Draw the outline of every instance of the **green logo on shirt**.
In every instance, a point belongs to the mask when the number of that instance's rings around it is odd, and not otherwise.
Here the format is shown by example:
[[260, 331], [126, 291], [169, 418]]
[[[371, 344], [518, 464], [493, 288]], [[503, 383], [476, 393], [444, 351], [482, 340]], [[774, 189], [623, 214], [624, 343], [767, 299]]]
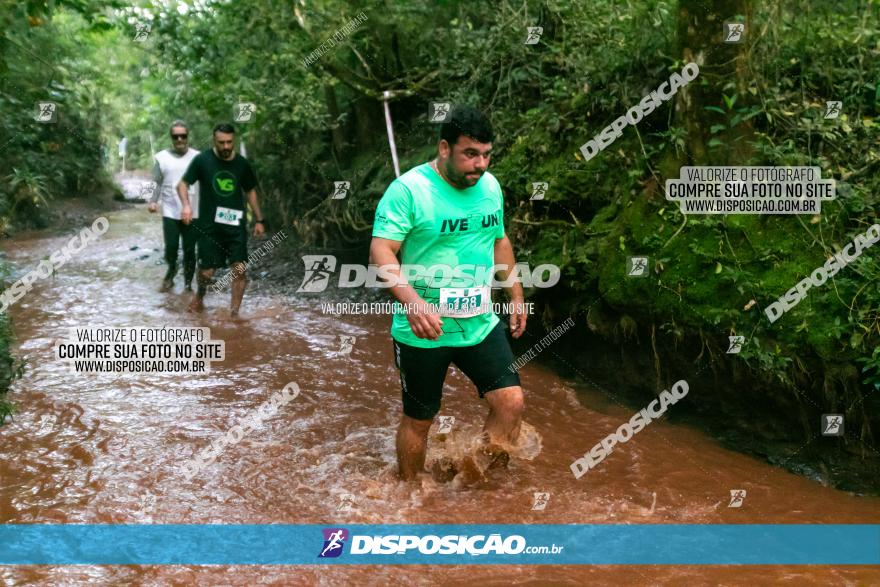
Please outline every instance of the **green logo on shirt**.
[[230, 171], [221, 170], [215, 174], [213, 179], [215, 187], [215, 190], [220, 196], [225, 197], [231, 196], [235, 191], [235, 177]]

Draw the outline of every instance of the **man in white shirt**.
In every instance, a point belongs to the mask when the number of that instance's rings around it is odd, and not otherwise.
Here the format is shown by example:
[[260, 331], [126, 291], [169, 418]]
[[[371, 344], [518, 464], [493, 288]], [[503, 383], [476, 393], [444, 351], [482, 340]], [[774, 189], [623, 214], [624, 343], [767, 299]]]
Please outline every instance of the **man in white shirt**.
[[[179, 244], [183, 240], [183, 270], [185, 291], [192, 291], [192, 282], [195, 271], [196, 261], [195, 251], [197, 236], [195, 227], [191, 224], [184, 224], [181, 219], [182, 206], [176, 190], [177, 185], [192, 160], [199, 152], [188, 145], [188, 127], [182, 120], [174, 120], [170, 130], [172, 148], [164, 150], [156, 154], [153, 175], [156, 187], [147, 207], [151, 213], [157, 210], [157, 202], [161, 196], [165, 253], [168, 270], [159, 291], [164, 292], [173, 288], [173, 279], [176, 273]], [[190, 192], [193, 203], [193, 216], [198, 218], [198, 186], [194, 186]]]

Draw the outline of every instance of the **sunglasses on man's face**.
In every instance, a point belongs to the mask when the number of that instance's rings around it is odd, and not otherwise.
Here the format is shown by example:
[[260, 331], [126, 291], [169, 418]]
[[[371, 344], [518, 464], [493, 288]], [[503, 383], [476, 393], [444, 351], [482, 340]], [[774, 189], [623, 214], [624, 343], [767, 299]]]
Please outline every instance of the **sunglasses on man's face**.
[[173, 140], [185, 140], [188, 138], [188, 134], [172, 134], [171, 136]]

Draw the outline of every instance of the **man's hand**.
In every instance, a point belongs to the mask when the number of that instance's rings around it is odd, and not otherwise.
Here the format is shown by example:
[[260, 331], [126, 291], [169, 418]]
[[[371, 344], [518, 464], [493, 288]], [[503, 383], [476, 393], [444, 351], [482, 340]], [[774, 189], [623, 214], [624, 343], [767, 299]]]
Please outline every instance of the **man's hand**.
[[191, 223], [192, 219], [192, 208], [188, 205], [184, 205], [182, 211], [182, 215], [181, 213], [183, 223], [187, 225]]
[[517, 339], [525, 332], [527, 319], [527, 315], [524, 300], [521, 298], [519, 299], [512, 300], [513, 312], [510, 316], [510, 328], [512, 338]]
[[413, 333], [419, 338], [433, 340], [437, 340], [442, 333], [442, 320], [435, 308], [424, 302], [417, 307], [415, 312], [407, 312], [406, 316]]
[[256, 237], [263, 236], [265, 233], [265, 229], [263, 223], [257, 223], [254, 225], [253, 236]]
[[153, 213], [157, 211], [157, 204], [154, 202], [150, 202], [148, 205], [148, 212]]

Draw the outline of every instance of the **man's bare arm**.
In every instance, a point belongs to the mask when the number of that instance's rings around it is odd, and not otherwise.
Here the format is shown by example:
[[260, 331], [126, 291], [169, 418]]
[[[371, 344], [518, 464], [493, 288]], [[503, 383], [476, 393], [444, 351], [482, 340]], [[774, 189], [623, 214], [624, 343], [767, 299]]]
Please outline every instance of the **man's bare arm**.
[[[263, 216], [258, 201], [257, 193], [255, 189], [251, 189], [246, 195], [249, 204], [256, 220], [263, 220]], [[265, 232], [265, 226], [261, 223], [257, 223], [254, 228], [254, 236], [262, 236]]]
[[[397, 285], [389, 288], [391, 295], [405, 306], [409, 310], [406, 315], [414, 334], [418, 337], [436, 340], [442, 333], [442, 321], [437, 313], [431, 310], [427, 303], [421, 298], [411, 285], [400, 276], [400, 266], [397, 255], [403, 242], [374, 237], [371, 242], [369, 260], [371, 264], [385, 267], [389, 273], [393, 274]], [[418, 312], [412, 311], [418, 308]]]
[[185, 180], [181, 180], [177, 186], [177, 192], [182, 204], [182, 220], [185, 224], [189, 224], [192, 219], [192, 212], [188, 192], [188, 185]]
[[[521, 283], [517, 280], [509, 286], [503, 287], [514, 307], [514, 311], [510, 316], [511, 337], [519, 338], [525, 330], [527, 317], [524, 306], [524, 295]], [[494, 249], [494, 264], [499, 265], [504, 265], [505, 269], [499, 270], [501, 281], [506, 282], [515, 268], [515, 258], [513, 248], [509, 239], [506, 235], [502, 238], [495, 240]]]

